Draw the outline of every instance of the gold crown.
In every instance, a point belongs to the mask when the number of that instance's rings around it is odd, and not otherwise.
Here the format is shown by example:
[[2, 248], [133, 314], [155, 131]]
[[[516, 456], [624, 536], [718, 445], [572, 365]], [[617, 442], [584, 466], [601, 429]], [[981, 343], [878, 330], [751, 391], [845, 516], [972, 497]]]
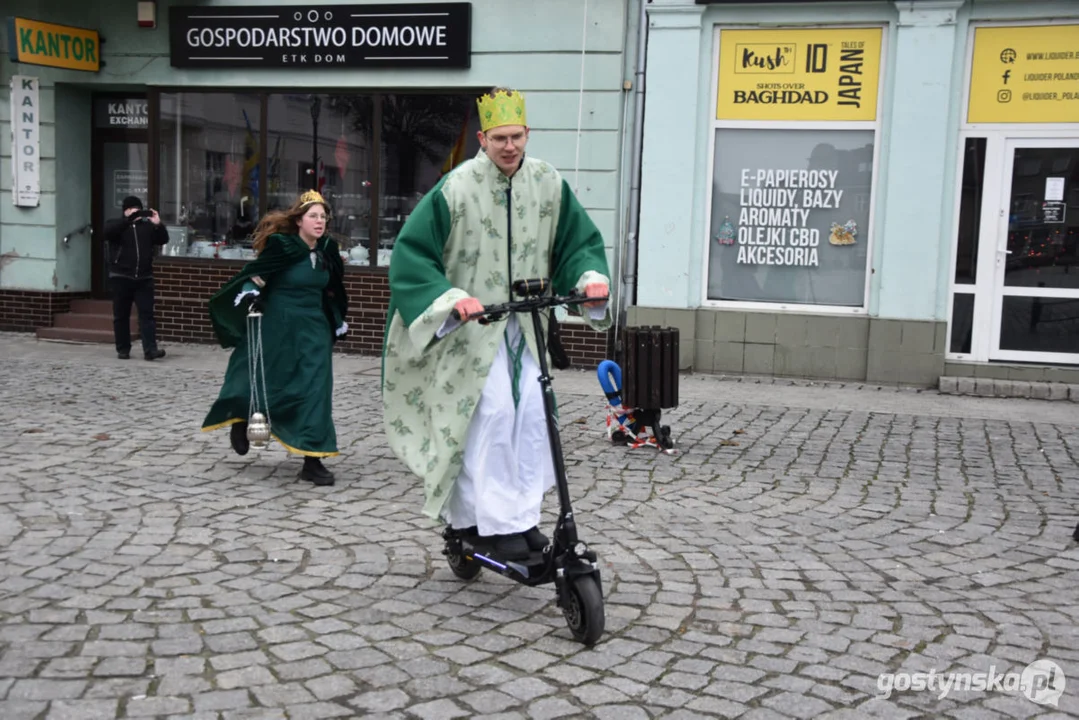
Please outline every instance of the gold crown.
[[328, 207], [328, 205], [323, 197], [320, 193], [314, 190], [308, 190], [300, 196], [300, 203], [301, 207], [306, 205], [318, 203]]
[[485, 94], [477, 100], [482, 132], [486, 132], [495, 127], [510, 125], [516, 125], [527, 126], [525, 98], [519, 91], [499, 89], [494, 95]]

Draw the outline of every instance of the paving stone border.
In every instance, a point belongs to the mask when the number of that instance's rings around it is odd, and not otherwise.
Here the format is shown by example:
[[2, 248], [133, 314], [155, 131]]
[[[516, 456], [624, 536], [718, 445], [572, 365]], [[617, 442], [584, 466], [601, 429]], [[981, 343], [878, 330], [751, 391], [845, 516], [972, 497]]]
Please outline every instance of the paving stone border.
[[941, 376], [939, 383], [939, 392], [946, 394], [986, 397], [1023, 398], [1056, 401], [1067, 401], [1079, 403], [1079, 385], [1053, 382], [1008, 380], [988, 378]]

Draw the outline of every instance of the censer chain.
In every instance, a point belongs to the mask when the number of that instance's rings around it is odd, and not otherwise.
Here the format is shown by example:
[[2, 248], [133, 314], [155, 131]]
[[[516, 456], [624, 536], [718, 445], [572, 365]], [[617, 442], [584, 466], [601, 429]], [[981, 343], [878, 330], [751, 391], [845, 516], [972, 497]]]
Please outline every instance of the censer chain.
[[248, 314], [249, 325], [248, 334], [249, 378], [251, 386], [248, 420], [258, 411], [259, 399], [259, 392], [258, 387], [261, 381], [261, 399], [264, 406], [267, 426], [272, 427], [265, 377], [265, 368], [261, 330], [261, 314]]

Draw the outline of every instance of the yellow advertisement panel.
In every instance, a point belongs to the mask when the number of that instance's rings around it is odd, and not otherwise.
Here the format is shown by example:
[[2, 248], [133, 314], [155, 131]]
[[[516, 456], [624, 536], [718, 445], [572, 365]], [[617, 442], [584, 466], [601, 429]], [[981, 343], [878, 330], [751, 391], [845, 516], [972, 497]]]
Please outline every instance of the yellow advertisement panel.
[[883, 28], [833, 28], [829, 29], [775, 29], [721, 30], [716, 117], [721, 120], [862, 121], [876, 120]]
[[8, 43], [10, 59], [14, 62], [93, 72], [98, 72], [100, 68], [100, 39], [96, 30], [40, 22], [23, 18], [15, 17], [9, 19], [9, 34]]
[[1010, 27], [980, 27], [975, 30], [968, 118], [968, 123], [1064, 123], [1079, 122], [1079, 24], [1063, 25]]

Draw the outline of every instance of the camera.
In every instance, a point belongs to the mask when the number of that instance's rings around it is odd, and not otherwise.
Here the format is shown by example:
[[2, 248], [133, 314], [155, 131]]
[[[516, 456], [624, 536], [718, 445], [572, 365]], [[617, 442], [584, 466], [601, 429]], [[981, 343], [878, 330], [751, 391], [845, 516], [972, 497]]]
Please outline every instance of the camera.
[[129, 221], [133, 223], [136, 222], [146, 222], [151, 221], [153, 214], [153, 209], [143, 209], [130, 214]]

